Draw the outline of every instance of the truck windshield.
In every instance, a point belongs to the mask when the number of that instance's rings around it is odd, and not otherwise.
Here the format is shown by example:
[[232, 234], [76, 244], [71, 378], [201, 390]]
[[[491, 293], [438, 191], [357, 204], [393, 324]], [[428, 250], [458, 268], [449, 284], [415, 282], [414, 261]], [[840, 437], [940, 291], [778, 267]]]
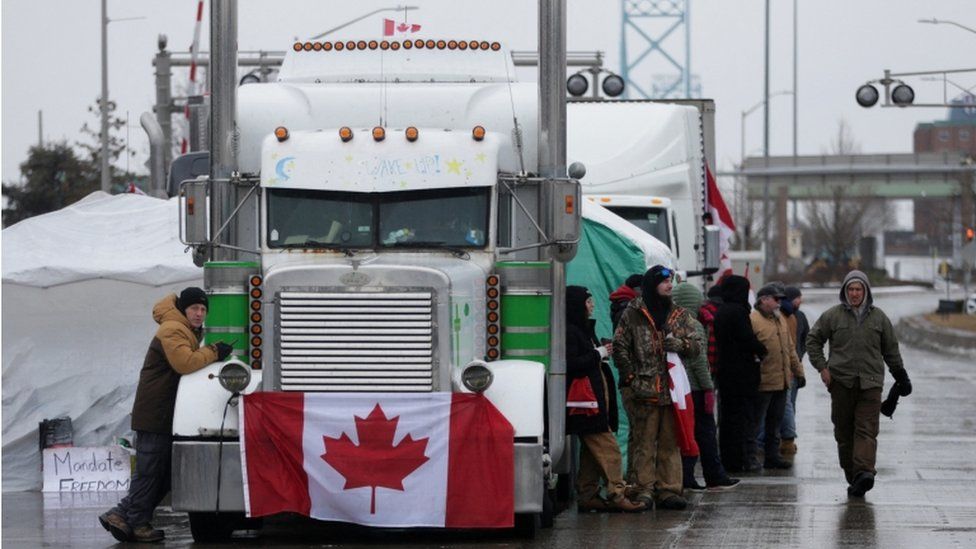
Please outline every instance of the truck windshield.
[[642, 230], [656, 238], [669, 247], [671, 246], [668, 230], [666, 209], [649, 207], [608, 207], [613, 213], [625, 219]]
[[282, 189], [269, 189], [267, 201], [267, 243], [272, 248], [298, 247], [311, 248], [377, 248], [382, 247], [415, 248], [482, 248], [486, 246], [489, 208], [490, 186], [383, 193], [359, 193]]

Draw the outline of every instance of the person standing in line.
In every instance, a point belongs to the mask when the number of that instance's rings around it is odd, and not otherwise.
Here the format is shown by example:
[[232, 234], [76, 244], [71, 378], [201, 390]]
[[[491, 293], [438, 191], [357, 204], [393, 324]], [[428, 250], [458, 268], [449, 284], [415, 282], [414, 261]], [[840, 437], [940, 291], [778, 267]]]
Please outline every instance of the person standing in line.
[[[800, 289], [795, 286], [787, 286], [785, 290], [785, 298], [781, 301], [780, 310], [790, 327], [791, 333], [795, 335], [796, 350], [797, 358], [802, 362], [803, 358], [806, 353], [806, 341], [810, 328], [806, 314], [800, 310], [803, 299]], [[798, 378], [794, 378], [789, 390], [780, 431], [781, 442], [780, 452], [784, 459], [792, 460], [797, 452], [797, 446], [795, 441], [797, 437], [796, 422], [796, 400], [799, 387]]]
[[615, 290], [609, 295], [610, 303], [610, 311], [612, 327], [615, 331], [623, 311], [632, 300], [640, 295], [643, 274], [632, 274]]
[[763, 467], [770, 469], [789, 469], [793, 464], [780, 456], [780, 442], [779, 433], [787, 397], [787, 391], [794, 377], [798, 380], [798, 387], [804, 387], [805, 381], [802, 366], [796, 356], [794, 337], [790, 332], [786, 322], [779, 313], [780, 302], [785, 296], [785, 289], [781, 283], [773, 282], [762, 287], [757, 293], [757, 301], [754, 309], [750, 316], [753, 332], [768, 352], [760, 364], [760, 382], [758, 396], [755, 401], [756, 417], [762, 419], [764, 454]]
[[[912, 385], [902, 359], [897, 338], [890, 320], [881, 309], [873, 305], [873, 298], [867, 276], [861, 271], [853, 270], [846, 275], [840, 293], [840, 304], [829, 309], [816, 321], [807, 339], [807, 347], [812, 365], [818, 372], [831, 397], [831, 414], [840, 465], [844, 471], [850, 496], [861, 497], [874, 486], [876, 471], [877, 442], [885, 364], [895, 379], [897, 394], [908, 397], [912, 391]], [[824, 344], [829, 344], [829, 358], [824, 355]]]
[[750, 320], [749, 289], [750, 285], [747, 278], [731, 274], [722, 284], [722, 304], [718, 310], [714, 326], [718, 353], [717, 364], [717, 376], [719, 395], [719, 438], [721, 462], [728, 473], [761, 471], [761, 465], [753, 463], [754, 456], [752, 452], [755, 442], [757, 424], [753, 402], [758, 394], [760, 375], [759, 362], [766, 354], [766, 350], [753, 333]]
[[707, 332], [707, 350], [706, 355], [711, 375], [714, 377], [717, 373], [717, 360], [718, 354], [714, 326], [715, 319], [719, 308], [723, 301], [721, 295], [722, 290], [720, 285], [717, 283], [707, 290], [707, 298], [698, 309], [698, 319]]
[[[615, 511], [633, 512], [646, 510], [645, 503], [633, 503], [624, 496], [625, 485], [622, 474], [622, 456], [614, 433], [617, 429], [618, 411], [615, 391], [612, 386], [613, 378], [607, 359], [612, 351], [612, 343], [599, 344], [595, 334], [595, 321], [591, 318], [595, 305], [587, 289], [581, 286], [566, 286], [566, 353], [568, 386], [567, 405], [567, 434], [578, 435], [580, 442], [580, 460], [577, 481], [578, 511]], [[575, 395], [572, 390], [579, 379], [591, 389], [591, 395], [585, 392]], [[603, 499], [599, 494], [601, 478], [606, 483], [607, 499]], [[596, 408], [587, 407], [586, 399], [595, 398]]]
[[[695, 466], [698, 461], [698, 457], [683, 457], [684, 478], [684, 488], [688, 490], [719, 489], [733, 488], [740, 481], [729, 477], [722, 466], [718, 451], [714, 414], [715, 410], [715, 396], [714, 385], [707, 358], [702, 352], [697, 357], [691, 358], [681, 357], [688, 375], [694, 407], [695, 440], [699, 448], [705, 486], [699, 485], [694, 477]], [[698, 311], [702, 305], [703, 297], [701, 291], [694, 285], [687, 282], [683, 282], [673, 287], [673, 300], [676, 305], [690, 311]], [[696, 320], [692, 320], [701, 346], [706, 345], [707, 337], [704, 327]]]
[[178, 386], [181, 376], [195, 372], [216, 361], [222, 361], [232, 352], [232, 346], [223, 342], [201, 347], [202, 327], [208, 310], [208, 298], [203, 289], [189, 286], [178, 295], [170, 295], [157, 302], [153, 309], [153, 319], [160, 325], [149, 346], [140, 375], [132, 412], [131, 426], [135, 433], [136, 463], [128, 493], [117, 506], [98, 517], [100, 523], [117, 541], [154, 542], [162, 541], [165, 536], [163, 531], [152, 527], [150, 523], [155, 509], [170, 490], [173, 420]]
[[613, 343], [613, 357], [620, 374], [621, 397], [631, 425], [628, 448], [630, 458], [628, 478], [634, 486], [636, 501], [643, 501], [649, 506], [654, 502], [662, 509], [682, 510], [688, 505], [682, 494], [682, 464], [675, 431], [676, 427], [670, 390], [670, 377], [666, 353], [674, 352], [689, 358], [695, 358], [701, 350], [688, 312], [671, 302], [673, 270], [657, 264], [644, 274], [641, 296], [632, 300], [621, 316]]

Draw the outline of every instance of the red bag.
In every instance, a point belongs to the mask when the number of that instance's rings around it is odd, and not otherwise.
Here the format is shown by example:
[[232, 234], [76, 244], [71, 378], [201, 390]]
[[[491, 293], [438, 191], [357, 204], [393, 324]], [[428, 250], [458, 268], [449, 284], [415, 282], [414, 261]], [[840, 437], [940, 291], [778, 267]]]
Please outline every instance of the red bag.
[[572, 380], [568, 393], [566, 405], [569, 415], [595, 415], [599, 414], [599, 407], [596, 395], [588, 377], [580, 377]]

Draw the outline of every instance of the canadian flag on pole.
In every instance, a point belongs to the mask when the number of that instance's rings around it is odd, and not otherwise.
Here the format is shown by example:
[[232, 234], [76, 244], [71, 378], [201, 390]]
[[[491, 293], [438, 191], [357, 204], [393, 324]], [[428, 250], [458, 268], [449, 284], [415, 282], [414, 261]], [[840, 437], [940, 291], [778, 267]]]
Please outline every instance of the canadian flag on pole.
[[694, 434], [694, 407], [689, 378], [680, 358], [676, 353], [668, 352], [667, 357], [670, 381], [670, 395], [672, 399], [675, 422], [675, 435], [682, 456], [691, 457], [699, 455], [699, 449]]
[[708, 201], [708, 210], [711, 214], [713, 222], [719, 226], [720, 260], [719, 277], [732, 273], [732, 265], [728, 254], [729, 248], [729, 243], [735, 232], [735, 224], [717, 185], [715, 178], [706, 164], [707, 193]]
[[384, 36], [392, 36], [399, 33], [415, 33], [422, 29], [420, 24], [411, 24], [404, 22], [397, 24], [394, 20], [384, 19]]
[[262, 392], [243, 396], [241, 449], [247, 516], [256, 517], [291, 511], [317, 519], [349, 522], [371, 526], [475, 528], [512, 527], [514, 515], [514, 428], [483, 395], [442, 393], [404, 394], [335, 394]]

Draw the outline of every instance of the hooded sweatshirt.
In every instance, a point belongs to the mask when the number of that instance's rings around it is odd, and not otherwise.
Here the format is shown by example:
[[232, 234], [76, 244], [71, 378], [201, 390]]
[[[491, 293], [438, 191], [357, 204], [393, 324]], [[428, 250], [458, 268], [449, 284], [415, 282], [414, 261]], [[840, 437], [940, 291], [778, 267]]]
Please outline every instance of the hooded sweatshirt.
[[615, 330], [621, 315], [626, 307], [637, 295], [635, 290], [624, 283], [611, 293], [609, 297], [610, 301], [610, 306], [611, 320], [614, 331]]
[[[812, 365], [819, 371], [828, 368], [833, 381], [850, 388], [857, 382], [862, 390], [883, 387], [885, 363], [896, 380], [904, 373], [904, 365], [892, 324], [883, 311], [873, 305], [873, 298], [868, 280], [864, 273], [856, 270], [850, 272], [845, 278], [839, 295], [841, 303], [827, 310], [816, 322], [807, 339], [807, 349]], [[865, 298], [860, 307], [852, 307], [847, 300], [846, 293], [847, 286], [854, 281], [860, 282], [865, 287]], [[824, 347], [829, 342], [829, 356], [825, 355]]]

